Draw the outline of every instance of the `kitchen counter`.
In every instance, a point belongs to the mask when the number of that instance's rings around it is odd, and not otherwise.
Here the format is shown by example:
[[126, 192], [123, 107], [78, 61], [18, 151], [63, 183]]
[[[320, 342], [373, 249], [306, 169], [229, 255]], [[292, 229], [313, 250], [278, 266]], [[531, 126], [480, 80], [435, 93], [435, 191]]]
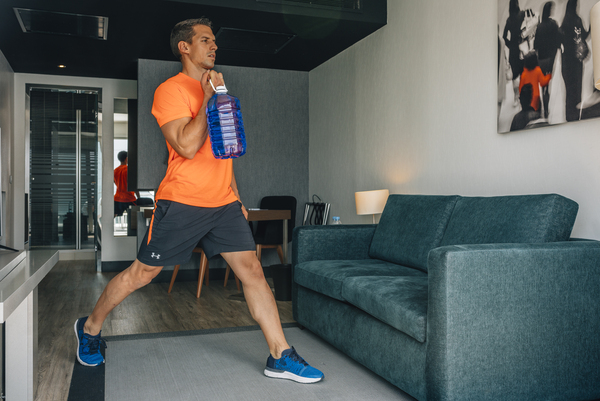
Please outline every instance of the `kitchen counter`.
[[0, 252], [0, 324], [4, 322], [36, 287], [51, 269], [59, 261], [59, 252], [56, 250], [37, 250], [33, 251], [26, 251], [14, 252], [4, 251]]
[[33, 401], [37, 383], [37, 349], [38, 327], [37, 290], [38, 285], [59, 260], [59, 250], [35, 250], [18, 252], [0, 251], [0, 321], [4, 326], [4, 350], [0, 354], [0, 363], [4, 362], [5, 389], [4, 398], [8, 401]]

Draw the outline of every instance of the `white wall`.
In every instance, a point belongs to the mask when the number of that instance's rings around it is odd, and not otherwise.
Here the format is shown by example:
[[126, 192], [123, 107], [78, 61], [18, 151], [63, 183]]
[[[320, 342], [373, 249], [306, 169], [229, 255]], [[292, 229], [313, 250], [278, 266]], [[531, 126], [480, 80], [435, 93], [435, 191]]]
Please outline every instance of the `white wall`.
[[[101, 126], [102, 144], [102, 211], [102, 261], [111, 261], [134, 260], [137, 253], [136, 237], [113, 237], [113, 206], [113, 120], [114, 98], [137, 98], [137, 81], [123, 80], [59, 76], [15, 73], [14, 83], [15, 92], [14, 101], [14, 119], [15, 133], [13, 150], [14, 156], [14, 187], [15, 205], [23, 205], [26, 182], [29, 178], [26, 173], [26, 164], [28, 160], [25, 143], [26, 133], [25, 98], [26, 84], [36, 84], [98, 88], [102, 90], [102, 122]], [[15, 235], [22, 249], [24, 233], [23, 228], [24, 211], [23, 207], [15, 207]]]
[[426, 194], [494, 195], [546, 193], [558, 193], [579, 202], [580, 208], [573, 236], [600, 239], [600, 118], [502, 135], [496, 133], [497, 95], [497, 43], [498, 1], [464, 0], [444, 1], [388, 0], [388, 24], [384, 27], [331, 60], [310, 72], [310, 172], [309, 191], [332, 203], [332, 215], [339, 215], [344, 223], [370, 223], [371, 216], [355, 216], [354, 191], [388, 188], [391, 193]]
[[13, 114], [14, 72], [4, 56], [0, 51], [0, 133], [1, 137], [0, 142], [0, 152], [1, 174], [0, 178], [1, 186], [1, 191], [7, 192], [7, 201], [5, 205], [6, 214], [2, 216], [5, 220], [2, 224], [5, 231], [3, 232], [0, 243], [11, 247], [15, 247], [14, 240], [14, 234], [12, 230], [13, 220], [13, 204], [11, 199], [12, 189], [9, 180], [11, 172], [11, 165], [10, 152], [13, 129]]

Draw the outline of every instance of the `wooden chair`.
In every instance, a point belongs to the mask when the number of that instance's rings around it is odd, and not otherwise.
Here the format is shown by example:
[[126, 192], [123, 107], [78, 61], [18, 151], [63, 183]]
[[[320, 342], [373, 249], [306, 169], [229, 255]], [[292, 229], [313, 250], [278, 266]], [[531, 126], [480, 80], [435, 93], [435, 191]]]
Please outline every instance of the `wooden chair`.
[[[276, 248], [281, 262], [284, 265], [283, 250], [281, 245], [267, 245], [257, 244], [256, 247], [257, 257], [259, 261], [262, 265], [261, 253], [263, 248]], [[238, 291], [241, 291], [239, 279], [235, 275], [231, 269], [229, 265], [227, 265], [226, 270], [224, 287], [226, 287], [230, 270], [232, 273], [236, 281]]]
[[232, 273], [235, 279], [237, 288], [238, 291], [241, 292], [240, 280], [239, 279], [231, 269], [229, 265], [227, 263], [224, 281], [224, 287], [228, 286], [227, 285], [230, 272]]
[[[282, 246], [283, 240], [283, 221], [258, 221], [254, 237], [256, 244], [257, 259], [262, 263], [262, 249], [276, 249], [281, 263], [285, 263]], [[291, 210], [291, 218], [288, 222], [288, 239], [292, 239], [292, 233], [294, 228], [297, 202], [295, 197], [291, 196], [269, 196], [262, 198], [259, 209], [284, 210]], [[226, 284], [230, 269], [228, 264], [225, 275], [225, 286]]]
[[260, 244], [256, 244], [256, 248], [257, 256], [258, 260], [262, 263], [262, 249], [276, 249], [280, 260], [283, 265], [285, 263], [283, 253], [282, 245], [272, 245]]
[[[284, 264], [283, 251], [281, 245], [265, 245], [257, 244], [256, 246], [257, 256], [259, 261], [262, 265], [261, 253], [263, 248], [276, 248], [280, 259], [281, 263]], [[234, 275], [238, 291], [241, 291], [240, 282], [238, 278], [235, 274], [231, 269], [227, 263], [224, 282], [224, 287], [227, 287], [228, 279], [230, 272]]]
[[[282, 221], [258, 221], [254, 235], [254, 238], [256, 243], [257, 255], [262, 264], [262, 249], [276, 249], [281, 263], [284, 264], [283, 249], [282, 250], [283, 236], [282, 232], [283, 226]], [[295, 224], [296, 207], [297, 203], [296, 198], [292, 196], [267, 196], [261, 199], [260, 209], [283, 210], [291, 210], [291, 218], [288, 222], [288, 240], [291, 240], [293, 231]]]
[[[209, 269], [208, 260], [204, 252], [201, 247], [197, 247], [192, 251], [195, 253], [200, 253], [201, 255], [199, 270], [198, 282], [196, 296], [198, 298], [200, 298], [202, 286], [203, 279], [207, 287], [209, 284]], [[173, 272], [172, 277], [168, 291], [170, 293], [174, 284], [180, 265], [176, 265]]]

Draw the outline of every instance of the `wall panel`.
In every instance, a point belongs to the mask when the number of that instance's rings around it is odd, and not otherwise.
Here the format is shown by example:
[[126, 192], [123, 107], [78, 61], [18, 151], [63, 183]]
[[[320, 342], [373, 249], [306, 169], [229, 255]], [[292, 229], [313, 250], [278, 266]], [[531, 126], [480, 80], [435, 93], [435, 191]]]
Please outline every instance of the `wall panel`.
[[[294, 195], [298, 202], [296, 225], [301, 224], [304, 206], [309, 199], [308, 186], [308, 73], [304, 72], [224, 66], [217, 66], [215, 70], [223, 73], [229, 93], [240, 99], [247, 141], [247, 153], [234, 161], [234, 172], [242, 201], [247, 208], [258, 207], [262, 197], [269, 195]], [[151, 113], [154, 91], [164, 81], [180, 72], [181, 63], [150, 60], [138, 60], [138, 134], [137, 153], [138, 189], [157, 189], [166, 171], [167, 151], [165, 140], [155, 119]], [[266, 250], [263, 265], [279, 263], [275, 253]], [[181, 268], [197, 268], [197, 259], [193, 259]], [[220, 263], [211, 263], [210, 268], [219, 267]]]
[[[247, 140], [247, 153], [234, 161], [234, 170], [240, 194], [246, 207], [258, 207], [261, 197], [269, 195], [292, 195], [298, 199], [297, 223], [301, 221], [304, 204], [308, 198], [308, 73], [304, 72], [224, 66], [218, 66], [214, 69], [223, 73], [229, 93], [240, 99]], [[164, 81], [180, 72], [181, 63], [150, 60], [139, 60], [138, 71], [138, 166], [138, 188], [151, 190], [158, 187], [166, 171], [167, 151], [165, 140], [155, 119], [151, 113], [154, 91]]]

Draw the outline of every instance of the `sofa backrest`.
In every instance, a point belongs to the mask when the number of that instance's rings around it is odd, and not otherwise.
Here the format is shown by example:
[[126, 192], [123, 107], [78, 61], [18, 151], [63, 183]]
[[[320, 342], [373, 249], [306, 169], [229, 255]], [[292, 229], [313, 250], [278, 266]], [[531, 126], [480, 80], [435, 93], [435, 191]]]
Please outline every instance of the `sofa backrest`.
[[390, 195], [372, 240], [369, 252], [370, 257], [387, 261], [427, 271], [427, 259], [429, 251], [434, 248], [447, 245], [501, 243], [532, 243], [568, 241], [578, 212], [578, 203], [557, 194], [536, 195], [485, 197], [437, 196], [415, 195]]
[[574, 224], [578, 209], [577, 203], [565, 197], [555, 194], [507, 196], [491, 197], [460, 197], [456, 204], [440, 245], [480, 244], [493, 243], [535, 243], [565, 241], [569, 239]]
[[430, 250], [439, 246], [459, 196], [396, 195], [390, 195], [372, 240], [369, 252], [369, 257], [383, 260], [426, 271], [427, 267], [427, 257]]

